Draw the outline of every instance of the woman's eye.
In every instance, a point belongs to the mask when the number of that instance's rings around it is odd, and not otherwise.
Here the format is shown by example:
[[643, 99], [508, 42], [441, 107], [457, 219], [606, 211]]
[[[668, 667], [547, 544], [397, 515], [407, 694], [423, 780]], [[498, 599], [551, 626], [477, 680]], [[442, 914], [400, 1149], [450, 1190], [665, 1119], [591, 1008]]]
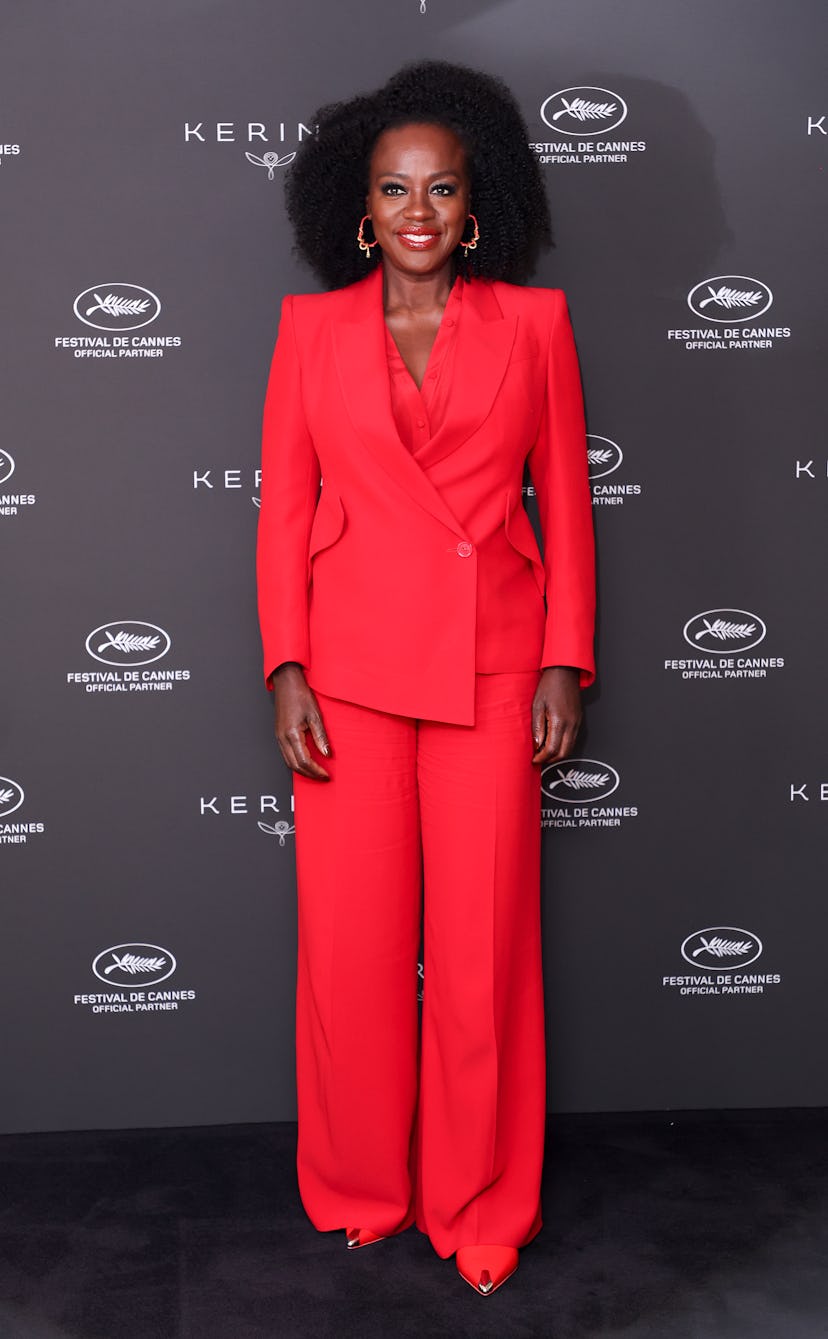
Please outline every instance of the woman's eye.
[[403, 192], [404, 188], [398, 183], [388, 182], [390, 183], [384, 183], [381, 188], [382, 193], [388, 195], [397, 195]]
[[453, 185], [449, 183], [440, 183], [435, 185], [432, 189], [440, 194], [450, 196], [455, 194], [457, 188]]

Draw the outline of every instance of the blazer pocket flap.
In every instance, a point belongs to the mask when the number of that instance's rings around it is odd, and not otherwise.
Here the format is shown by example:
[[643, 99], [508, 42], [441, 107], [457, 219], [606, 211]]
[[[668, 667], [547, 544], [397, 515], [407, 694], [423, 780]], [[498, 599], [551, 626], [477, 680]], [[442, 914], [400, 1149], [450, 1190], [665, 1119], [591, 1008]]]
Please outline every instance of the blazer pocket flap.
[[308, 557], [309, 562], [320, 552], [334, 544], [344, 530], [345, 516], [341, 500], [336, 493], [323, 485], [322, 490], [311, 528]]
[[521, 499], [510, 492], [507, 497], [505, 524], [506, 537], [514, 549], [533, 564], [535, 577], [542, 594], [545, 587], [545, 573], [534, 531]]
[[510, 492], [507, 498], [505, 525], [506, 535], [513, 547], [525, 557], [542, 569], [543, 567], [538, 546], [530, 520], [520, 499], [513, 501], [514, 495]]

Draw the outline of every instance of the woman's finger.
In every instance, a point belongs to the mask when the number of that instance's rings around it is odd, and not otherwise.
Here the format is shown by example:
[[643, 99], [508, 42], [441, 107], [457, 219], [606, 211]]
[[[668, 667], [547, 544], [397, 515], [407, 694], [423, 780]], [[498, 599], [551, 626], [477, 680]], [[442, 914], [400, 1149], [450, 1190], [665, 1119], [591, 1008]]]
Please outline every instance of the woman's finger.
[[285, 745], [282, 749], [283, 755], [289, 767], [296, 772], [311, 779], [329, 779], [329, 774], [313, 759], [308, 750], [305, 738], [305, 730], [300, 727], [293, 727], [286, 732], [285, 739]]
[[580, 725], [580, 717], [574, 718], [567, 716], [554, 715], [547, 712], [547, 728], [544, 740], [532, 759], [533, 763], [544, 765], [563, 759], [572, 752]]
[[326, 757], [330, 755], [331, 749], [321, 714], [317, 706], [308, 712], [308, 723], [314, 743], [321, 754]]
[[559, 718], [553, 717], [547, 713], [547, 726], [545, 736], [532, 761], [541, 764], [548, 763], [557, 757], [563, 729], [563, 724]]
[[532, 711], [532, 730], [533, 740], [536, 751], [540, 749], [545, 740], [547, 728], [546, 705], [544, 701], [536, 698], [533, 702]]

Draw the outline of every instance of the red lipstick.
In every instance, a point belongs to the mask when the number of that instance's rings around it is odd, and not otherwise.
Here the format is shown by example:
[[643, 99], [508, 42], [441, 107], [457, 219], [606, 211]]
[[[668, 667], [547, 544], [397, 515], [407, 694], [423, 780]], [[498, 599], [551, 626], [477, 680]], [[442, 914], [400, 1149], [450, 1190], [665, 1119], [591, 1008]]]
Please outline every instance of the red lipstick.
[[399, 230], [396, 235], [402, 244], [409, 249], [418, 251], [429, 249], [439, 242], [440, 233], [433, 230], [412, 227]]

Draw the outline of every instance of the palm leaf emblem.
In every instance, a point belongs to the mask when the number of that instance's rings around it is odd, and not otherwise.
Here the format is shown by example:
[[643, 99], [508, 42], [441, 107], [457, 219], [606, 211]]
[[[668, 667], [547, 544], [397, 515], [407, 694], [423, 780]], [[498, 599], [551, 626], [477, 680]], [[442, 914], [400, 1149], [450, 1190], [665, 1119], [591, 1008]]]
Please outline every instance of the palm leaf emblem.
[[709, 296], [698, 303], [700, 309], [713, 302], [727, 309], [750, 307], [762, 301], [763, 294], [756, 290], [737, 290], [724, 285], [717, 289], [708, 284]]
[[708, 941], [701, 935], [701, 946], [691, 953], [694, 958], [706, 951], [717, 958], [736, 956], [742, 956], [753, 948], [751, 941], [727, 940], [715, 935]]
[[577, 97], [568, 102], [566, 98], [561, 96], [563, 107], [553, 114], [553, 121], [565, 115], [569, 115], [580, 121], [599, 119], [605, 119], [613, 114], [617, 108], [617, 103], [593, 102]]
[[150, 305], [149, 299], [128, 299], [119, 297], [114, 294], [107, 294], [105, 298], [95, 291], [93, 295], [96, 300], [94, 305], [86, 309], [86, 316], [90, 315], [97, 311], [102, 311], [113, 317], [143, 314]]
[[154, 650], [160, 640], [159, 636], [134, 635], [122, 630], [114, 635], [110, 632], [105, 633], [107, 640], [97, 648], [98, 653], [108, 650], [116, 650], [126, 654], [142, 651]]
[[612, 457], [612, 453], [609, 449], [597, 448], [589, 448], [587, 452], [588, 463], [594, 465], [607, 463]]
[[609, 780], [609, 773], [594, 773], [572, 768], [565, 772], [561, 772], [556, 779], [547, 786], [550, 791], [556, 786], [562, 784], [570, 789], [577, 790], [597, 788], [606, 784]]
[[10, 801], [14, 796], [14, 791], [10, 789], [7, 788], [0, 790], [0, 804], [4, 805]]
[[704, 624], [702, 629], [693, 636], [696, 642], [708, 634], [721, 641], [739, 639], [753, 635], [757, 626], [753, 623], [735, 623], [717, 618], [711, 623], [706, 618], [702, 620]]
[[127, 953], [119, 957], [113, 952], [114, 961], [103, 970], [106, 975], [117, 969], [122, 971], [129, 975], [159, 971], [165, 964], [167, 960], [163, 957], [144, 957]]

